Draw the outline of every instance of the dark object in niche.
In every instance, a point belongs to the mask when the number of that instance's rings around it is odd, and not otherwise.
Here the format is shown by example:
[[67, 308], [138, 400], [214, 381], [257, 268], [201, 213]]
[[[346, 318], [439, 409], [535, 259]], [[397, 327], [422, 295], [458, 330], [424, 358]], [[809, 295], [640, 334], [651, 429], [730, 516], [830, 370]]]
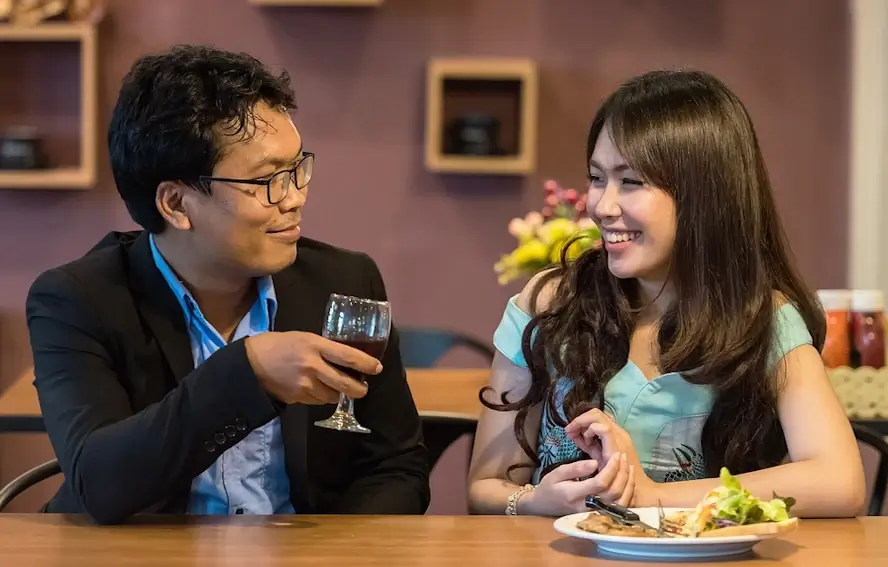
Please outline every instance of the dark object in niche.
[[47, 166], [40, 139], [37, 135], [35, 128], [18, 128], [9, 130], [0, 137], [0, 170], [29, 170], [42, 169]]
[[499, 120], [486, 114], [469, 114], [450, 120], [445, 138], [445, 153], [453, 155], [463, 155], [486, 156], [503, 155], [503, 151], [500, 147], [500, 130], [501, 124]]

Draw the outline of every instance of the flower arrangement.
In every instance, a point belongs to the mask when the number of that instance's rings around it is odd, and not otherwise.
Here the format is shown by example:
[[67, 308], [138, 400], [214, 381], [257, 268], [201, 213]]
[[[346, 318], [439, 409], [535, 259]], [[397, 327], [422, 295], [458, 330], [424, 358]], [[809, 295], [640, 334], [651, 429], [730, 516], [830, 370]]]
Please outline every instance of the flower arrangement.
[[494, 267], [501, 285], [523, 277], [530, 277], [542, 270], [559, 263], [565, 246], [571, 240], [581, 237], [571, 243], [566, 253], [567, 261], [576, 260], [584, 251], [601, 246], [600, 231], [586, 214], [586, 197], [574, 189], [564, 189], [557, 182], [549, 180], [544, 185], [544, 206], [541, 211], [530, 212], [523, 218], [513, 218], [508, 225], [508, 232], [518, 240], [518, 246], [511, 252], [501, 257]]

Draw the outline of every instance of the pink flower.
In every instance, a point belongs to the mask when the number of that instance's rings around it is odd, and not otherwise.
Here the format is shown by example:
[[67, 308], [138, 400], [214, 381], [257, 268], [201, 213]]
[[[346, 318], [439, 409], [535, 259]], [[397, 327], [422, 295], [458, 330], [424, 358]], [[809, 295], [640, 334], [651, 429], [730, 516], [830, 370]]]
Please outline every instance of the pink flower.
[[549, 180], [544, 183], [544, 191], [547, 195], [556, 193], [560, 188], [557, 182], [553, 180]]
[[567, 189], [564, 193], [563, 198], [566, 202], [571, 204], [576, 203], [578, 198], [578, 194], [576, 190], [572, 189]]

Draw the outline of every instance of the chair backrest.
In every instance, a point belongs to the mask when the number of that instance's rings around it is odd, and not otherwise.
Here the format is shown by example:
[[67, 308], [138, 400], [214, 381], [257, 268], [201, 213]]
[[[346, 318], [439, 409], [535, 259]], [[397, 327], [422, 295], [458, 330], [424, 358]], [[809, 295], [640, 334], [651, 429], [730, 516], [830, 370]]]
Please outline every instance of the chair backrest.
[[465, 347], [480, 354], [485, 358], [488, 365], [493, 362], [494, 354], [493, 348], [469, 336], [459, 333], [440, 329], [409, 327], [401, 327], [399, 331], [401, 353], [404, 366], [408, 368], [430, 368], [435, 366], [439, 359], [452, 349], [460, 346]]
[[12, 481], [0, 490], [0, 513], [4, 510], [13, 499], [26, 490], [42, 481], [62, 472], [60, 466], [56, 459], [52, 459], [33, 468], [27, 471]]
[[854, 423], [852, 427], [858, 442], [871, 446], [878, 453], [878, 463], [871, 496], [867, 510], [867, 516], [880, 516], [883, 508], [886, 494], [886, 489], [888, 489], [888, 442], [877, 432], [867, 427]]
[[446, 449], [464, 435], [470, 435], [473, 442], [478, 420], [458, 415], [437, 414], [423, 414], [421, 418], [423, 430], [424, 442], [429, 452], [429, 469], [433, 469]]

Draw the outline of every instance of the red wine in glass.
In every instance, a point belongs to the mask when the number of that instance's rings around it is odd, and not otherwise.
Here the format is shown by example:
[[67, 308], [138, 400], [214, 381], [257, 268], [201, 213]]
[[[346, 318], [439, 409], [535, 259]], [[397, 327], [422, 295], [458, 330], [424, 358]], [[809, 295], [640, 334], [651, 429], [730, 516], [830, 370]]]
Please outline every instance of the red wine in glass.
[[381, 339], [342, 339], [344, 340], [331, 339], [337, 342], [351, 347], [361, 351], [379, 360], [381, 360], [387, 347], [388, 337]]
[[[381, 361], [387, 346], [387, 339], [382, 340], [344, 339], [343, 340], [331, 339], [335, 342], [343, 344], [361, 351]], [[353, 369], [334, 364], [330, 364], [341, 371], [359, 381], [364, 381], [364, 376]]]
[[[391, 313], [390, 304], [386, 301], [380, 301], [336, 294], [332, 294], [328, 302], [322, 335], [328, 339], [355, 348], [381, 360], [386, 349], [391, 327]], [[369, 429], [361, 425], [354, 416], [354, 401], [344, 394], [340, 394], [340, 398], [335, 411], [330, 418], [316, 422], [316, 426], [343, 431], [362, 433], [370, 433]], [[353, 371], [346, 371], [353, 375]], [[359, 375], [356, 379], [363, 379]]]

